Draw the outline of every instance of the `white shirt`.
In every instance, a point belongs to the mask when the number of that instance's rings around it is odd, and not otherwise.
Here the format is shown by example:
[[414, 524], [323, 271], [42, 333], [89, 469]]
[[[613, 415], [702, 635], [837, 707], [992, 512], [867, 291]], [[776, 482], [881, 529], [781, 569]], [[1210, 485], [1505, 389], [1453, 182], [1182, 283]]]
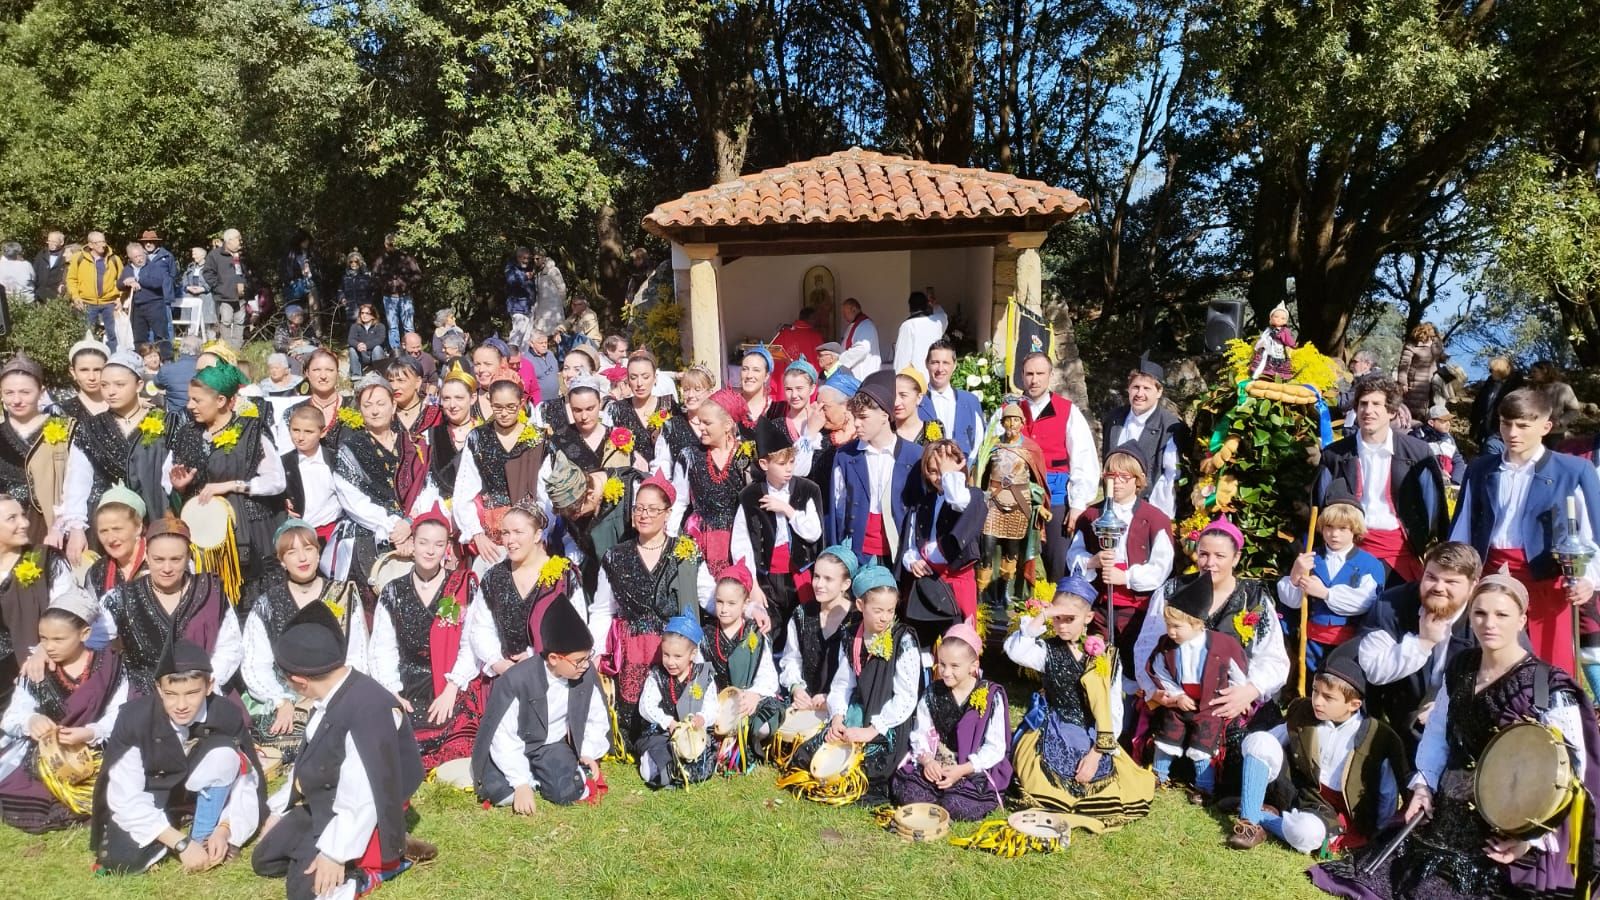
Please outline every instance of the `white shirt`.
[[915, 369], [927, 380], [926, 360], [928, 348], [944, 335], [944, 326], [937, 320], [927, 315], [914, 315], [903, 321], [897, 335], [893, 368], [896, 373], [902, 371], [908, 366]]
[[846, 326], [844, 342], [848, 345], [840, 355], [838, 366], [849, 371], [859, 379], [864, 379], [870, 374], [882, 368], [882, 351], [879, 336], [875, 323], [863, 314], [851, 324]]
[[[141, 846], [150, 846], [171, 824], [165, 810], [156, 805], [154, 796], [145, 790], [146, 775], [141, 748], [134, 746], [127, 749], [103, 777], [106, 785], [106, 799], [113, 823]], [[184, 784], [190, 792], [232, 784], [220, 822], [229, 825], [229, 845], [240, 848], [251, 839], [260, 823], [257, 795], [257, 770], [252, 766], [240, 775], [237, 754], [212, 750], [188, 775]], [[203, 704], [192, 725], [177, 725], [167, 721], [181, 744], [188, 742], [191, 726], [206, 722], [207, 708]]]
[[305, 509], [297, 511], [304, 520], [314, 528], [320, 528], [339, 518], [342, 509], [334, 488], [334, 475], [319, 449], [310, 455], [299, 454], [298, 467], [303, 487]]
[[[880, 735], [886, 735], [890, 729], [900, 726], [910, 719], [915, 710], [921, 673], [921, 655], [916, 649], [915, 640], [908, 634], [902, 637], [894, 672], [892, 692], [877, 714], [864, 724], [877, 730]], [[831, 683], [827, 701], [830, 716], [845, 716], [856, 691], [856, 674], [850, 663], [852, 646], [841, 646], [838, 666]], [[870, 639], [863, 639], [862, 655], [867, 653], [866, 644]]]
[[[865, 441], [859, 440], [865, 452], [869, 485], [868, 508], [869, 514], [885, 514], [882, 502], [885, 494], [891, 490], [895, 459], [894, 444], [886, 449], [880, 449]], [[837, 467], [832, 472], [832, 489], [835, 504], [843, 504], [847, 489], [841, 469]], [[887, 514], [893, 515], [892, 508]]]
[[[1376, 599], [1379, 591], [1379, 585], [1371, 575], [1364, 575], [1355, 586], [1343, 584], [1330, 586], [1324, 602], [1332, 613], [1341, 616], [1352, 616], [1365, 613]], [[1277, 581], [1278, 600], [1290, 609], [1299, 609], [1304, 592], [1294, 584], [1289, 576], [1283, 576]], [[1336, 579], [1346, 562], [1351, 548], [1339, 551], [1324, 548], [1318, 555], [1324, 560], [1329, 580]]]
[[[403, 689], [400, 667], [400, 651], [397, 632], [388, 608], [379, 603], [374, 610], [372, 632], [367, 654], [371, 677], [398, 697]], [[478, 662], [472, 651], [466, 632], [465, 617], [456, 627], [460, 629], [459, 646], [455, 662], [444, 678], [459, 690], [465, 690], [477, 674]]]
[[[776, 515], [773, 542], [775, 547], [789, 544], [791, 529], [802, 541], [811, 542], [820, 540], [822, 535], [822, 525], [819, 512], [814, 503], [807, 502], [792, 518], [785, 515]], [[755, 559], [755, 550], [750, 540], [749, 526], [742, 503], [733, 522], [730, 544], [730, 557], [732, 561], [745, 560], [753, 575], [769, 561]], [[765, 495], [777, 497], [786, 503], [790, 503], [792, 481], [782, 487], [775, 487], [764, 481]]]
[[902, 567], [909, 573], [913, 563], [921, 559], [933, 565], [945, 565], [947, 560], [938, 544], [937, 523], [944, 507], [948, 505], [958, 512], [963, 512], [973, 501], [982, 502], [982, 495], [978, 488], [969, 486], [961, 472], [953, 470], [945, 473], [941, 478], [940, 493], [936, 496], [928, 538], [921, 547], [908, 546], [901, 560]]
[[1395, 435], [1391, 428], [1382, 443], [1370, 444], [1358, 432], [1356, 439], [1361, 479], [1360, 498], [1367, 531], [1393, 531], [1401, 527], [1392, 503], [1391, 490], [1392, 463], [1394, 456]]
[[[801, 655], [799, 634], [796, 618], [792, 617], [787, 626], [787, 637], [779, 663], [779, 681], [782, 688], [792, 693], [798, 687], [804, 689], [806, 685], [803, 669], [803, 660]], [[825, 625], [821, 630], [823, 640], [831, 638], [843, 624], [843, 615], [832, 630], [828, 630]]]
[[[946, 436], [953, 438], [959, 432], [961, 424], [957, 418], [957, 405], [956, 388], [951, 384], [942, 389], [935, 388], [930, 384], [928, 395], [935, 417], [939, 422]], [[976, 437], [972, 450], [968, 457], [969, 468], [975, 460], [977, 452], [986, 432], [981, 407], [973, 416], [973, 432]]]
[[[1153, 592], [1170, 577], [1174, 559], [1174, 549], [1169, 532], [1164, 530], [1157, 533], [1152, 540], [1148, 558], [1144, 563], [1128, 565], [1126, 571], [1128, 579], [1127, 589], [1136, 592]], [[1069, 570], [1093, 582], [1100, 573], [1089, 568], [1088, 563], [1094, 556], [1088, 552], [1085, 537], [1086, 529], [1080, 528], [1075, 533], [1068, 551], [1067, 562]], [[1111, 515], [1125, 523], [1132, 522], [1134, 503], [1120, 504], [1113, 502], [1108, 512], [1101, 515]], [[1115, 562], [1125, 565], [1128, 561], [1126, 541], [1121, 541], [1113, 551]]]
[[[498, 630], [491, 611], [484, 597], [480, 583], [475, 589], [463, 619], [464, 637], [461, 654], [472, 655], [484, 676], [492, 677], [496, 674], [491, 667], [505, 657]], [[575, 579], [569, 601], [579, 616], [588, 619], [591, 615], [581, 583]], [[597, 649], [604, 646], [604, 633], [595, 642]], [[601, 584], [606, 583], [603, 569], [600, 576]], [[597, 587], [596, 600], [598, 604], [599, 592]], [[527, 653], [531, 655], [531, 646]]]
[[[1441, 685], [1451, 638], [1449, 634], [1431, 648], [1424, 648], [1418, 634], [1406, 634], [1397, 642], [1394, 636], [1384, 631], [1373, 631], [1362, 636], [1358, 651], [1358, 660], [1370, 684], [1376, 685], [1389, 684], [1411, 675], [1431, 663], [1426, 684], [1430, 693]], [[1463, 604], [1451, 621], [1452, 629], [1465, 613], [1469, 604]]]
[[[612, 623], [617, 613], [617, 606], [614, 594], [603, 566], [599, 574], [594, 598], [588, 609], [588, 621], [597, 652], [603, 652]], [[701, 608], [710, 613], [714, 613], [716, 580], [710, 573], [709, 569], [702, 558], [697, 567], [696, 578], [696, 590]], [[661, 551], [665, 554], [673, 552], [670, 544]], [[752, 608], [746, 613], [754, 613]]]
[[[1176, 508], [1176, 487], [1178, 475], [1178, 447], [1169, 436], [1161, 446], [1158, 472], [1152, 474], [1152, 480], [1148, 501], [1171, 518]], [[1135, 442], [1143, 434], [1149, 419], [1157, 407], [1153, 406], [1142, 414], [1135, 413], [1130, 406], [1128, 415], [1113, 437], [1112, 450], [1124, 443]]]
[[[0, 780], [4, 779], [23, 762], [33, 742], [29, 733], [29, 724], [32, 717], [40, 712], [36, 699], [26, 686], [24, 678], [19, 676], [15, 683], [11, 699], [0, 719]], [[100, 717], [88, 725], [94, 735], [90, 743], [95, 746], [101, 745], [110, 735], [121, 708], [128, 698], [128, 682], [121, 677]]]
[[[256, 497], [269, 497], [278, 495], [283, 493], [287, 485], [280, 455], [267, 437], [263, 436], [261, 440], [262, 456], [256, 475], [246, 482], [246, 494]], [[163, 464], [162, 485], [163, 490], [169, 493], [173, 490], [169, 474], [176, 462], [169, 451]], [[212, 443], [213, 437], [202, 434], [208, 446]], [[239, 452], [236, 447], [234, 452]]]
[[[1018, 628], [1006, 640], [1003, 648], [1006, 656], [1019, 666], [1037, 672], [1043, 672], [1048, 662], [1048, 649], [1042, 638], [1050, 626], [1043, 618], [1031, 615], [1023, 615], [1019, 620]], [[1113, 694], [1107, 698], [1111, 723], [1109, 733], [1113, 735], [1121, 734], [1125, 705], [1114, 693], [1113, 687]], [[1119, 676], [1120, 664], [1118, 654], [1112, 651], [1109, 655], [1113, 669], [1109, 680], [1114, 686]], [[1117, 754], [1123, 753], [1119, 746], [1111, 752]]]
[[[1100, 492], [1101, 468], [1094, 438], [1087, 421], [1077, 404], [1072, 404], [1066, 427], [1066, 438], [1069, 457], [1069, 482], [1067, 490], [1067, 506], [1072, 509], [1086, 509]], [[1052, 394], [1047, 392], [1037, 399], [1024, 397], [1022, 401], [1028, 405], [1030, 414], [1034, 421], [1051, 402]], [[991, 419], [990, 428], [997, 428], [1000, 410]]]
[[[690, 693], [697, 683], [701, 690], [701, 698], [697, 701], [690, 700], [683, 722], [695, 715], [701, 715], [705, 729], [709, 729], [717, 718], [717, 691], [709, 666], [705, 666], [703, 674], [681, 689]], [[637, 708], [642, 718], [664, 731], [670, 731], [675, 717], [663, 711], [661, 690], [657, 679], [652, 672], [645, 679]]]
[[[1253, 648], [1246, 647], [1248, 658], [1248, 683], [1257, 689], [1262, 699], [1274, 698], [1288, 680], [1289, 660], [1277, 616], [1269, 612], [1258, 620]], [[1169, 581], [1153, 593], [1134, 651], [1135, 673], [1139, 686], [1148, 695], [1153, 694], [1157, 686], [1150, 678], [1146, 667], [1160, 638], [1165, 635], [1164, 613], [1167, 593], [1173, 582]]]
[[[490, 758], [513, 789], [524, 786], [538, 788], [527, 755], [527, 746], [519, 734], [520, 700], [514, 698], [506, 708], [491, 740]], [[546, 665], [547, 691], [545, 696], [546, 710], [546, 731], [543, 747], [567, 741], [570, 731], [568, 716], [571, 694], [576, 685], [556, 675]], [[589, 703], [585, 725], [583, 746], [576, 749], [578, 757], [599, 760], [609, 749], [609, 726], [607, 708], [597, 683]]]
[[[261, 703], [274, 706], [286, 700], [293, 702], [295, 697], [277, 668], [272, 650], [272, 639], [268, 636], [264, 615], [264, 604], [258, 603], [247, 618], [243, 631], [241, 672], [248, 694]], [[351, 615], [347, 645], [346, 664], [362, 672], [368, 669], [367, 650], [369, 645], [365, 616], [357, 610]], [[347, 602], [359, 602], [358, 596], [351, 591]], [[319, 598], [310, 602], [324, 602]]]
[[[974, 774], [983, 774], [1005, 759], [1007, 737], [1005, 729], [1005, 716], [997, 713], [991, 716], [986, 725], [981, 745], [970, 753], [967, 762], [972, 765]], [[915, 725], [909, 736], [911, 759], [918, 760], [925, 755], [936, 753], [943, 742], [934, 726], [926, 698], [917, 702]], [[953, 754], [956, 749], [952, 746], [947, 748]]]
[[[335, 473], [333, 477], [333, 488], [339, 504], [348, 519], [371, 532], [378, 543], [387, 543], [390, 534], [407, 516], [397, 514], [392, 515], [357, 486], [344, 477]], [[420, 515], [440, 502], [438, 491], [429, 473], [426, 485], [418, 494], [410, 509], [405, 512], [412, 516]], [[453, 504], [455, 509], [474, 504]]]
[[[1502, 458], [1495, 500], [1497, 513], [1490, 534], [1489, 545], [1490, 549], [1513, 549], [1521, 547], [1521, 522], [1537, 464], [1547, 451], [1539, 445], [1526, 463], [1517, 464]], [[1466, 490], [1462, 492], [1450, 539], [1471, 544], [1472, 504], [1482, 502], [1482, 498], [1475, 498], [1476, 491]], [[1580, 486], [1575, 493], [1580, 534], [1594, 542], [1593, 524], [1589, 521], [1586, 500]], [[1556, 512], [1559, 521], [1564, 521], [1565, 509]]]

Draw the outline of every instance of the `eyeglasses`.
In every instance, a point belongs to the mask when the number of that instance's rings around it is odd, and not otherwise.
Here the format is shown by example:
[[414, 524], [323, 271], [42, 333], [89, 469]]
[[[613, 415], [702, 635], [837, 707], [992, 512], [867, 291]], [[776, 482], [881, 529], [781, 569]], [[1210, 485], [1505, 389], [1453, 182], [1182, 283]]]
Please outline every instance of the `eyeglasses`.
[[655, 506], [635, 505], [634, 509], [635, 513], [650, 517], [658, 516], [667, 512], [669, 508], [661, 506]]
[[1135, 480], [1136, 476], [1130, 473], [1118, 472], [1109, 472], [1104, 474], [1105, 480], [1116, 481], [1128, 481]]
[[586, 669], [591, 665], [593, 654], [592, 653], [586, 653], [580, 658], [575, 658], [571, 655], [566, 655], [562, 657], [567, 663], [580, 670]]
[[522, 408], [522, 403], [504, 404], [495, 404], [491, 403], [491, 410], [495, 412], [517, 412]]

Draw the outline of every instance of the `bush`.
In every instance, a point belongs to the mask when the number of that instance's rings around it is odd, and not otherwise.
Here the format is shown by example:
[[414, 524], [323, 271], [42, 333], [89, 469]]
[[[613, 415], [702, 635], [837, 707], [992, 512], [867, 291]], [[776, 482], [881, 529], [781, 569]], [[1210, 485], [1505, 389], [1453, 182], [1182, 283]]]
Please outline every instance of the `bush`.
[[8, 357], [22, 351], [41, 365], [45, 373], [47, 388], [64, 388], [72, 386], [67, 356], [72, 345], [83, 338], [86, 330], [83, 319], [67, 300], [58, 298], [42, 303], [16, 303], [9, 308], [12, 318], [10, 333], [0, 340], [0, 350]]

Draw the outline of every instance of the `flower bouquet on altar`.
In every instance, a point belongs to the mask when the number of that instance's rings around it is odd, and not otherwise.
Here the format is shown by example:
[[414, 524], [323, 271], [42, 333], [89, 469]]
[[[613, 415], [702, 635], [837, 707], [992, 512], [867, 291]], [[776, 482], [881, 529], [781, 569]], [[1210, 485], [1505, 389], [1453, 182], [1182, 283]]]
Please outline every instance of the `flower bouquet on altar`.
[[986, 420], [1002, 405], [1008, 387], [1004, 369], [1004, 360], [994, 349], [992, 343], [986, 343], [981, 351], [967, 355], [959, 359], [952, 375], [951, 384], [956, 388], [968, 391], [979, 398]]

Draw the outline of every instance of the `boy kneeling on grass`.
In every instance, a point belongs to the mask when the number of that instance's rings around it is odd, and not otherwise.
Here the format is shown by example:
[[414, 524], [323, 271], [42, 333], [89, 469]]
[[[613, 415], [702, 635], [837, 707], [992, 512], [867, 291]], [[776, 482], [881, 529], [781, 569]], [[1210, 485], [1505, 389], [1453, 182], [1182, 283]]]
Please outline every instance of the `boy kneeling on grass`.
[[[1358, 643], [1348, 643], [1329, 653], [1314, 680], [1311, 697], [1293, 700], [1285, 714], [1285, 724], [1247, 735], [1242, 744], [1242, 791], [1239, 815], [1227, 845], [1244, 851], [1260, 845], [1269, 833], [1303, 853], [1344, 852], [1364, 845], [1398, 808], [1398, 784], [1408, 783], [1413, 770], [1401, 740], [1386, 723], [1362, 715], [1367, 682], [1358, 660]], [[1270, 799], [1277, 808], [1263, 805]]]
[[1223, 747], [1228, 722], [1212, 712], [1212, 700], [1229, 685], [1246, 683], [1248, 662], [1242, 647], [1232, 635], [1206, 628], [1205, 619], [1214, 601], [1211, 578], [1202, 572], [1169, 595], [1164, 611], [1166, 633], [1158, 642], [1147, 664], [1150, 677], [1159, 687], [1152, 699], [1151, 722], [1155, 748], [1153, 768], [1159, 784], [1168, 785], [1173, 762], [1181, 755], [1192, 761], [1194, 769], [1193, 785], [1200, 796], [1195, 801], [1211, 796], [1216, 777], [1213, 762]]

